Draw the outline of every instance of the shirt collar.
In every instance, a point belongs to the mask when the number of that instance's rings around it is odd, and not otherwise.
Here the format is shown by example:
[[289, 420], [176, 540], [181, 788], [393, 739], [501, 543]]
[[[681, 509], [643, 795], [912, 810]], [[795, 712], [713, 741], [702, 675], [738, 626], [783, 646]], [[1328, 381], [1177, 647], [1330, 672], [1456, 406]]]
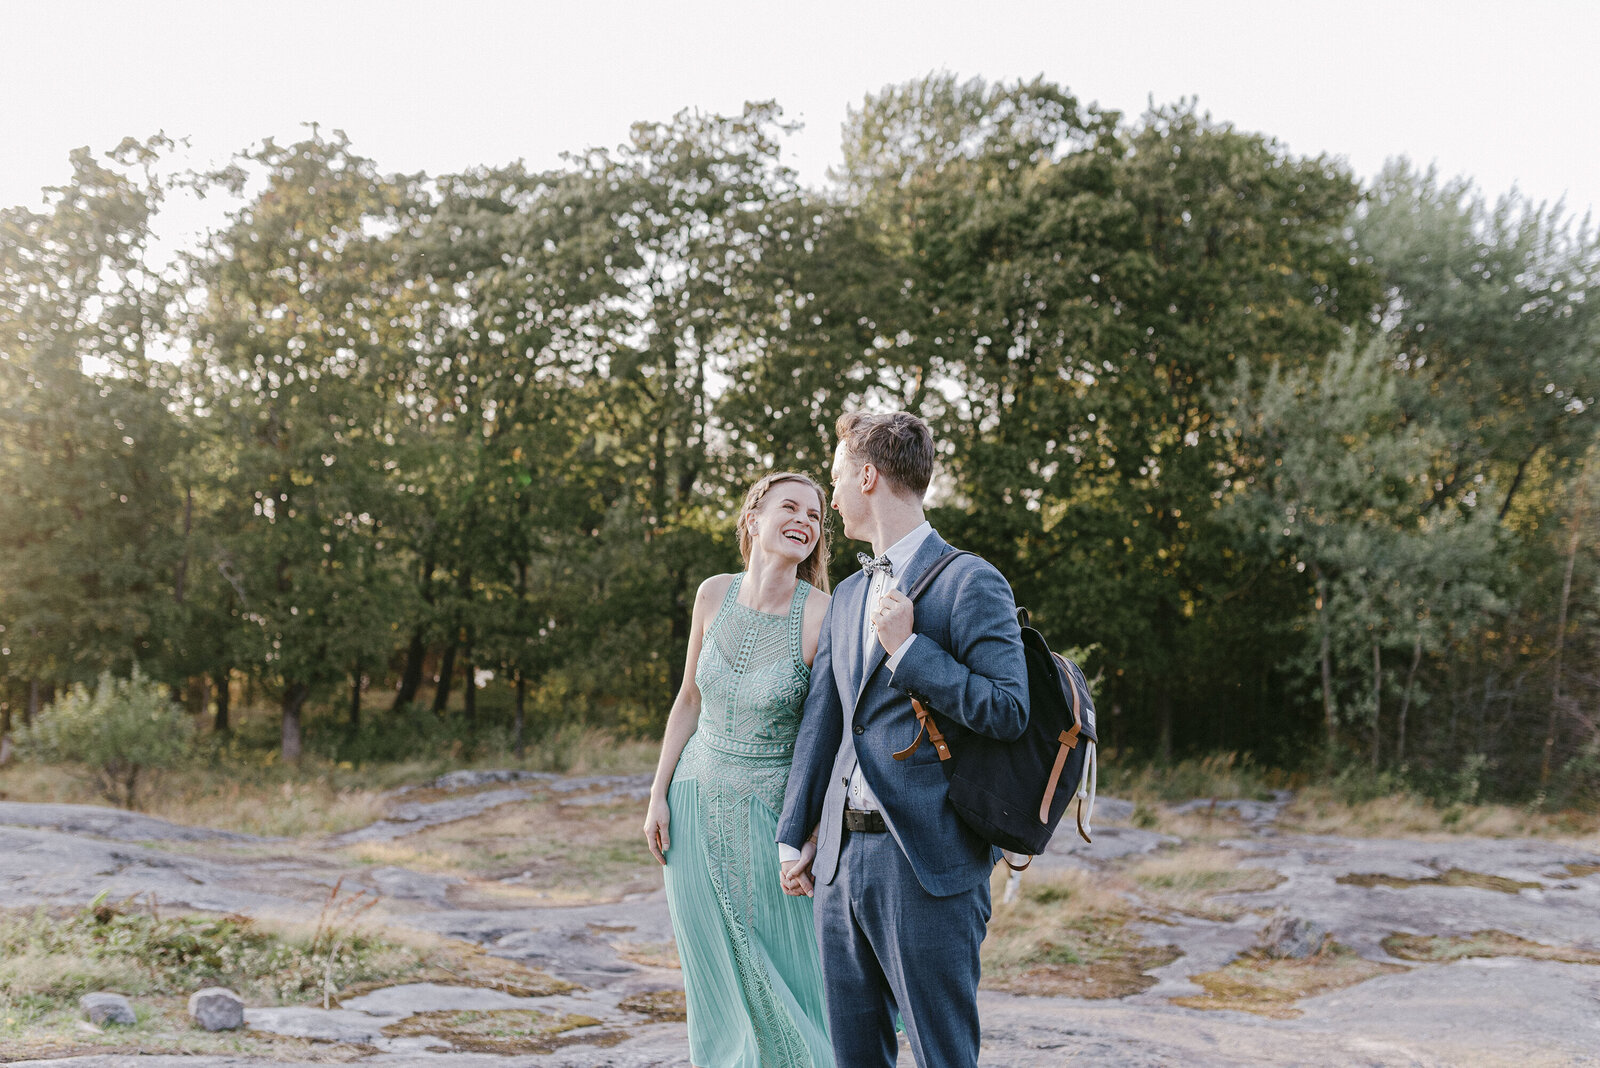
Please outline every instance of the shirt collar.
[[908, 566], [926, 539], [932, 532], [931, 522], [924, 520], [921, 524], [914, 528], [888, 549], [885, 554], [891, 563], [895, 576], [901, 575]]

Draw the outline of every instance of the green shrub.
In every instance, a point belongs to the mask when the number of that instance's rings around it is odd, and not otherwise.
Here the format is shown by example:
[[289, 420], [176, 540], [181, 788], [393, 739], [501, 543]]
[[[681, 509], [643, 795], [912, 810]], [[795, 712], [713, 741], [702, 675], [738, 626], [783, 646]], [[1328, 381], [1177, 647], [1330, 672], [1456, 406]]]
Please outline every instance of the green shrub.
[[135, 669], [130, 679], [118, 679], [104, 672], [93, 689], [79, 684], [41, 713], [24, 739], [25, 750], [37, 760], [83, 765], [106, 800], [125, 808], [135, 808], [140, 781], [151, 773], [181, 764], [189, 755], [194, 726], [185, 711], [170, 699], [164, 688]]

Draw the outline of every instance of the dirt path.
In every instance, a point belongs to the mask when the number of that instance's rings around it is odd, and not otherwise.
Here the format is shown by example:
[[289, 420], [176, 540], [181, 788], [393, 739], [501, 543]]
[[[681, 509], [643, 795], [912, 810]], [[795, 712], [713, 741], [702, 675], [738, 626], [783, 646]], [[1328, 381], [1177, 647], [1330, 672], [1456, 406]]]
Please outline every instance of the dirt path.
[[[379, 825], [332, 840], [287, 842], [182, 828], [143, 816], [81, 806], [0, 804], [0, 897], [9, 905], [86, 903], [100, 893], [147, 896], [166, 906], [225, 912], [313, 915], [336, 882], [380, 896], [381, 921], [464, 939], [578, 984], [581, 990], [544, 999], [423, 984], [380, 991], [333, 1008], [251, 1009], [252, 1029], [371, 1048], [363, 1063], [430, 1068], [515, 1065], [625, 1068], [687, 1064], [683, 1025], [639, 1013], [637, 997], [681, 989], [659, 874], [629, 852], [643, 780], [619, 777], [486, 779], [459, 776], [433, 790], [406, 795]], [[1094, 1065], [1600, 1065], [1600, 967], [1504, 954], [1437, 963], [1392, 957], [1384, 942], [1395, 933], [1451, 938], [1487, 931], [1562, 951], [1600, 952], [1600, 855], [1559, 841], [1456, 838], [1440, 841], [1319, 837], [1275, 833], [1275, 804], [1207, 810], [1223, 830], [1214, 847], [1282, 877], [1275, 887], [1224, 897], [1236, 919], [1204, 919], [1180, 913], [1156, 914], [1136, 927], [1149, 943], [1175, 945], [1178, 958], [1152, 971], [1155, 986], [1117, 1001], [982, 993], [985, 1068]], [[1203, 993], [1193, 977], [1220, 968], [1256, 943], [1266, 909], [1313, 921], [1364, 960], [1395, 966], [1388, 974], [1292, 1003], [1292, 1019], [1180, 1007], [1171, 1000]], [[578, 1013], [599, 1022], [566, 1035], [569, 1044], [551, 1053], [500, 1057], [449, 1050], [449, 1042], [401, 1025], [430, 1011], [519, 1008]], [[1093, 847], [1062, 840], [1024, 879], [1069, 869], [1101, 872], [1180, 844], [1172, 837], [1129, 825], [1131, 806], [1111, 802]], [[91, 1068], [217, 1068], [268, 1063], [241, 1057], [132, 1057], [111, 1055], [48, 1062]]]

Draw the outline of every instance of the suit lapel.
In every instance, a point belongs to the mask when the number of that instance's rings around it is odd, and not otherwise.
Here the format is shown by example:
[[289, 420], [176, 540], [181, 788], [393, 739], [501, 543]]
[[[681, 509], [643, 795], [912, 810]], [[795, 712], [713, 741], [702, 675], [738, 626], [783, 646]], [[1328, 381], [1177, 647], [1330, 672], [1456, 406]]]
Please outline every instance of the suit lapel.
[[834, 671], [844, 684], [841, 688], [841, 695], [847, 708], [853, 706], [852, 698], [860, 692], [862, 656], [864, 605], [870, 585], [860, 573], [847, 578], [841, 585], [837, 602], [841, 611], [842, 634], [837, 633], [834, 656], [835, 663], [845, 665], [845, 671]]
[[[896, 588], [908, 594], [918, 579], [936, 559], [950, 548], [935, 530], [927, 536], [896, 584]], [[868, 681], [888, 656], [881, 642], [874, 641], [867, 652], [867, 658], [861, 676], [857, 681], [856, 698], [858, 703]], [[857, 601], [856, 610], [858, 648], [865, 639], [861, 632], [865, 611], [865, 595], [871, 584], [863, 583], [863, 596]]]

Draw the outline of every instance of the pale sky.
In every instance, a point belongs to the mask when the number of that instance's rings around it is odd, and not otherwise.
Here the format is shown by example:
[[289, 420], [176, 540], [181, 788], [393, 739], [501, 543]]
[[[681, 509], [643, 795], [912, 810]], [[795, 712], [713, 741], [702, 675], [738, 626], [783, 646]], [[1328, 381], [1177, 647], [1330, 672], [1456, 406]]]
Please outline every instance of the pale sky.
[[522, 158], [535, 169], [556, 165], [561, 151], [620, 143], [635, 120], [664, 119], [683, 107], [733, 113], [747, 100], [775, 99], [807, 128], [789, 143], [789, 160], [807, 184], [819, 184], [838, 157], [839, 128], [847, 108], [871, 91], [936, 70], [1008, 80], [1042, 74], [1084, 99], [1131, 114], [1190, 95], [1217, 119], [1276, 137], [1295, 153], [1340, 155], [1365, 179], [1395, 154], [1473, 178], [1491, 198], [1515, 184], [1537, 200], [1564, 198], [1574, 215], [1600, 205], [1600, 4], [1592, 0], [1332, 0], [1320, 4], [1219, 0], [920, 0], [916, 2], [707, 0], [541, 2], [369, 0], [0, 0], [0, 205], [38, 204], [40, 187], [64, 179], [71, 147], [109, 148], [124, 136], [164, 132], [193, 141], [192, 163], [216, 162], [266, 135], [295, 139], [309, 120], [343, 130], [385, 170], [439, 173]]

